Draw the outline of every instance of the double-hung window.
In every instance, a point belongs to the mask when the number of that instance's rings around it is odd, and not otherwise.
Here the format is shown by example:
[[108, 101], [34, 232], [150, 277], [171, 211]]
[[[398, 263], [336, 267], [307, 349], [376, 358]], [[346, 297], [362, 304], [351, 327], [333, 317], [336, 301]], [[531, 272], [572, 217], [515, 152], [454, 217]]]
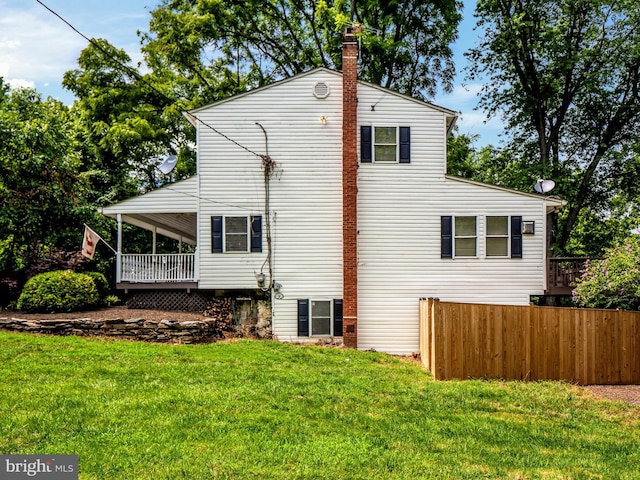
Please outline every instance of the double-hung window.
[[225, 243], [224, 252], [247, 252], [249, 243], [248, 239], [249, 225], [249, 218], [245, 216], [243, 217], [225, 217], [224, 220]]
[[397, 127], [374, 127], [374, 162], [397, 162]]
[[486, 216], [486, 257], [509, 257], [509, 216]]
[[262, 252], [262, 216], [211, 216], [212, 242], [212, 253], [237, 253]]
[[454, 219], [454, 253], [455, 257], [475, 257], [477, 254], [477, 218], [474, 216], [456, 216]]

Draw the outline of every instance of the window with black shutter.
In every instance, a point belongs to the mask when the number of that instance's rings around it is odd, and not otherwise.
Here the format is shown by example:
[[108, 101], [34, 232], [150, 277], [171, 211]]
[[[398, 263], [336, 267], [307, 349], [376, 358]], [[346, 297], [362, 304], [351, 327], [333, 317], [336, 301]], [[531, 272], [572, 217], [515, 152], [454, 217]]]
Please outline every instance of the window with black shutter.
[[309, 336], [309, 300], [306, 299], [302, 300], [298, 300], [298, 336], [302, 337]]
[[441, 216], [441, 258], [453, 258], [453, 237], [452, 233], [453, 217], [451, 216]]
[[262, 216], [211, 216], [211, 249], [212, 253], [258, 253], [262, 252]]
[[523, 258], [522, 231], [522, 216], [511, 216], [511, 258]]
[[298, 325], [298, 336], [303, 337], [313, 337], [342, 336], [343, 324], [343, 303], [342, 299], [298, 299], [297, 321]]
[[361, 163], [410, 163], [411, 150], [410, 145], [410, 127], [380, 126], [361, 126], [360, 133], [360, 159]]

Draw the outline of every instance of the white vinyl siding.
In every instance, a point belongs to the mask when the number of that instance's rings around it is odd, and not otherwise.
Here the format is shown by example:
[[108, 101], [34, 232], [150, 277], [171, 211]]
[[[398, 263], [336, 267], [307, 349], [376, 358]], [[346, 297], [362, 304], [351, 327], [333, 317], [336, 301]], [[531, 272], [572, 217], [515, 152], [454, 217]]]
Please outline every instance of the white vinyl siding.
[[[540, 225], [544, 224], [546, 208], [541, 198], [445, 177], [446, 139], [446, 120], [443, 112], [380, 91], [359, 86], [359, 123], [366, 125], [391, 125], [401, 123], [411, 128], [411, 163], [407, 165], [395, 164], [382, 169], [370, 164], [361, 164], [358, 173], [358, 244], [359, 260], [358, 283], [358, 344], [361, 349], [374, 349], [391, 353], [407, 354], [418, 351], [418, 300], [423, 297], [434, 297], [442, 300], [481, 303], [529, 304], [529, 296], [543, 294], [545, 282], [545, 233], [537, 230], [535, 235], [523, 237], [523, 259], [506, 261], [502, 258], [486, 256], [484, 216], [519, 215]], [[475, 257], [441, 258], [441, 215], [477, 217], [477, 249]], [[376, 104], [375, 111], [371, 111], [371, 104]]]
[[197, 187], [198, 179], [196, 175], [187, 179], [166, 185], [160, 188], [139, 196], [128, 199], [111, 206], [103, 207], [103, 214], [121, 213], [125, 214], [130, 213], [134, 214], [141, 213], [173, 213], [196, 212], [198, 204], [197, 195]]
[[[418, 351], [418, 300], [423, 297], [436, 297], [442, 300], [487, 303], [528, 304], [530, 295], [543, 294], [545, 279], [545, 203], [540, 198], [446, 177], [446, 112], [364, 83], [358, 83], [358, 125], [411, 127], [411, 164], [384, 162], [358, 165], [358, 347], [406, 355]], [[267, 130], [269, 154], [277, 164], [277, 173], [270, 183], [274, 278], [282, 287], [273, 299], [273, 335], [284, 341], [309, 341], [310, 337], [298, 337], [298, 299], [342, 298], [342, 78], [336, 73], [320, 69], [197, 111], [202, 120], [257, 153], [265, 153], [265, 138], [256, 121]], [[264, 184], [260, 159], [199, 124], [198, 131], [200, 289], [258, 288], [255, 277], [267, 258], [267, 251], [251, 254], [211, 255], [210, 217], [215, 215], [236, 216], [264, 215]], [[486, 255], [484, 216], [502, 216], [507, 212], [542, 226], [534, 235], [523, 236], [523, 258], [506, 262], [503, 258]], [[441, 260], [440, 219], [442, 215], [477, 217], [477, 256]], [[312, 95], [316, 82], [326, 82], [331, 93], [323, 100]]]
[[[266, 153], [264, 141], [268, 141], [268, 152], [276, 164], [276, 171], [270, 182], [270, 202], [272, 245], [272, 260], [274, 279], [282, 286], [278, 298], [273, 299], [273, 333], [279, 339], [297, 341], [297, 298], [342, 298], [342, 226], [341, 139], [342, 116], [341, 75], [321, 69], [213, 105], [195, 112], [204, 122], [260, 155]], [[262, 253], [211, 254], [210, 217], [216, 215], [236, 217], [258, 215], [264, 216], [264, 181], [260, 158], [233, 144], [200, 123], [198, 127], [199, 142], [198, 149], [200, 182], [200, 231], [204, 232], [200, 246], [200, 289], [236, 289], [257, 288], [255, 273], [260, 271], [268, 253], [265, 241]], [[314, 87], [319, 81], [329, 86], [329, 95], [322, 100], [313, 94]], [[256, 123], [260, 123], [267, 131], [267, 140]], [[266, 238], [266, 218], [263, 222], [263, 237]]]

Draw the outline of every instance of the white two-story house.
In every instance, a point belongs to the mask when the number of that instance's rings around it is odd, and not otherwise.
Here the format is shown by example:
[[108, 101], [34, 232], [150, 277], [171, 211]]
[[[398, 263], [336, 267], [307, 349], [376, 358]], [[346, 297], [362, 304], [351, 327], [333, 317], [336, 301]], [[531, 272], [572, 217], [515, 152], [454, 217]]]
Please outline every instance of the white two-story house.
[[543, 295], [546, 289], [546, 215], [563, 205], [558, 198], [511, 190], [446, 175], [446, 141], [456, 120], [455, 112], [356, 79], [356, 45], [352, 35], [345, 35], [343, 72], [320, 68], [192, 111], [187, 115], [197, 132], [197, 175], [103, 209], [104, 214], [196, 246], [195, 253], [170, 255], [126, 255], [119, 236], [117, 281], [120, 288], [171, 288], [204, 291], [266, 291], [271, 298], [273, 336], [284, 341], [305, 341], [319, 337], [343, 337], [347, 346], [403, 354], [418, 352], [418, 301], [424, 297], [475, 303], [528, 304], [532, 295]]

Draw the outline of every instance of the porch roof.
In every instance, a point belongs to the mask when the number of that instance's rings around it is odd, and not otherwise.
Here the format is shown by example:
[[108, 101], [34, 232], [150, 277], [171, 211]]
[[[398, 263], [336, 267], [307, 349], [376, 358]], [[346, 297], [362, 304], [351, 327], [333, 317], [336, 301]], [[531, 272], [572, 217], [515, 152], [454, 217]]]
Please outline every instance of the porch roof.
[[115, 219], [120, 213], [124, 222], [137, 226], [183, 242], [195, 245], [197, 241], [197, 175], [187, 179], [170, 184], [146, 194], [131, 198], [110, 206], [102, 208], [102, 214]]

